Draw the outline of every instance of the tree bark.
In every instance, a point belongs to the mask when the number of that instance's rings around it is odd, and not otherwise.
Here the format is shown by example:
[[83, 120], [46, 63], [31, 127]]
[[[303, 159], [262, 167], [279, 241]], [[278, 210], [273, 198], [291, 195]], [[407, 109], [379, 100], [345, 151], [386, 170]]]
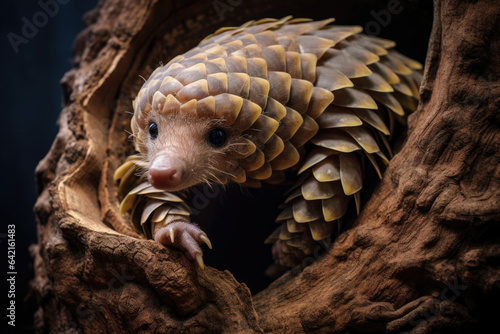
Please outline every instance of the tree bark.
[[[127, 132], [132, 100], [142, 84], [140, 76], [147, 77], [158, 63], [188, 50], [207, 34], [221, 26], [220, 15], [213, 2], [191, 1], [147, 1], [107, 0], [86, 16], [88, 27], [75, 41], [75, 67], [63, 77], [64, 107], [59, 120], [60, 131], [49, 153], [40, 163], [36, 171], [39, 196], [35, 209], [38, 219], [38, 244], [31, 247], [35, 265], [35, 279], [31, 282], [39, 301], [35, 324], [39, 333], [111, 332], [234, 333], [300, 333], [410, 332], [414, 333], [479, 331], [494, 323], [500, 309], [500, 233], [500, 133], [499, 128], [500, 8], [495, 1], [435, 1], [433, 29], [426, 61], [419, 108], [410, 118], [407, 138], [393, 159], [360, 215], [323, 255], [312, 256], [254, 296], [227, 271], [222, 272], [210, 267], [200, 270], [179, 252], [138, 236], [118, 212], [118, 193], [111, 175], [133, 148]], [[278, 4], [257, 0], [250, 6], [233, 1], [232, 10], [226, 8], [224, 26], [274, 14]], [[318, 0], [310, 5], [325, 5]]]

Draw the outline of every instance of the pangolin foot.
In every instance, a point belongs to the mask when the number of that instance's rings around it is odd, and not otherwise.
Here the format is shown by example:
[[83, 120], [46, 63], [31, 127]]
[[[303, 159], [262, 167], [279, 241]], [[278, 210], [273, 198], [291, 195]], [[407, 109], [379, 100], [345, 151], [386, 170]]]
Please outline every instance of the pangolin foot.
[[199, 228], [195, 225], [186, 221], [175, 221], [160, 229], [155, 233], [154, 238], [155, 241], [166, 245], [170, 245], [182, 250], [189, 259], [195, 260], [202, 269], [204, 268], [203, 255], [200, 245], [201, 243], [205, 243], [212, 250], [212, 245], [206, 234]]

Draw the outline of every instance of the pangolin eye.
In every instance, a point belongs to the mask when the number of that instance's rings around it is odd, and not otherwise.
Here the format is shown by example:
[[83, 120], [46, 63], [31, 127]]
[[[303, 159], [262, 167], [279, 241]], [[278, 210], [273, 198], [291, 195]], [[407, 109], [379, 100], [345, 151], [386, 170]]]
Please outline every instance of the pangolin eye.
[[222, 147], [224, 144], [226, 140], [226, 135], [224, 131], [221, 129], [217, 128], [210, 131], [208, 138], [212, 146], [217, 147]]
[[158, 128], [157, 124], [153, 122], [149, 126], [149, 130], [150, 138], [152, 139], [156, 139], [158, 135]]

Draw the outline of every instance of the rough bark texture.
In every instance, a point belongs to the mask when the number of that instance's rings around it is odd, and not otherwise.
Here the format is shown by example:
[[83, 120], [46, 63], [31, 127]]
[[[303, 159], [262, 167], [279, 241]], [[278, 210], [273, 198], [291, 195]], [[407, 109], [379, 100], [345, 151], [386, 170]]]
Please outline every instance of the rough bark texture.
[[[40, 163], [36, 171], [40, 194], [36, 207], [39, 242], [31, 248], [35, 261], [35, 278], [32, 284], [40, 302], [35, 324], [38, 332], [117, 332], [260, 333], [402, 332], [423, 333], [479, 330], [494, 322], [500, 308], [500, 242], [498, 221], [500, 217], [500, 133], [499, 128], [500, 8], [495, 1], [435, 1], [435, 14], [419, 108], [410, 118], [407, 141], [393, 160], [359, 217], [322, 257], [311, 257], [253, 297], [245, 284], [237, 282], [231, 273], [210, 268], [200, 270], [177, 251], [137, 236], [118, 212], [118, 199], [112, 173], [133, 147], [126, 134], [132, 99], [143, 82], [137, 75], [147, 77], [155, 65], [191, 48], [205, 35], [221, 26], [212, 2], [178, 1], [128, 1], [110, 0], [101, 2], [95, 11], [87, 15], [88, 27], [75, 42], [75, 67], [62, 79], [66, 102], [59, 121], [60, 131], [48, 155]], [[274, 12], [267, 1], [255, 1], [252, 6], [241, 5], [240, 10], [231, 12], [231, 22], [240, 23], [245, 19], [265, 17]]]

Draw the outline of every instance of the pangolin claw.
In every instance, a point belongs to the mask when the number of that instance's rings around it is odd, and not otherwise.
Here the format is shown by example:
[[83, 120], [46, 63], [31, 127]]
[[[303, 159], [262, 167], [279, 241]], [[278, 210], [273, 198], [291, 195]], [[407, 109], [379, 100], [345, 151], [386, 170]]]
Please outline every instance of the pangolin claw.
[[203, 260], [202, 254], [198, 253], [197, 255], [196, 253], [195, 259], [196, 257], [196, 261], [201, 269], [204, 269], [205, 267]]
[[212, 249], [212, 244], [208, 237], [206, 235], [202, 234], [199, 237], [199, 239], [203, 241], [209, 248], [210, 249]]
[[169, 235], [170, 241], [172, 245], [175, 244], [175, 240], [174, 229], [169, 229], [168, 232], [169, 230]]

